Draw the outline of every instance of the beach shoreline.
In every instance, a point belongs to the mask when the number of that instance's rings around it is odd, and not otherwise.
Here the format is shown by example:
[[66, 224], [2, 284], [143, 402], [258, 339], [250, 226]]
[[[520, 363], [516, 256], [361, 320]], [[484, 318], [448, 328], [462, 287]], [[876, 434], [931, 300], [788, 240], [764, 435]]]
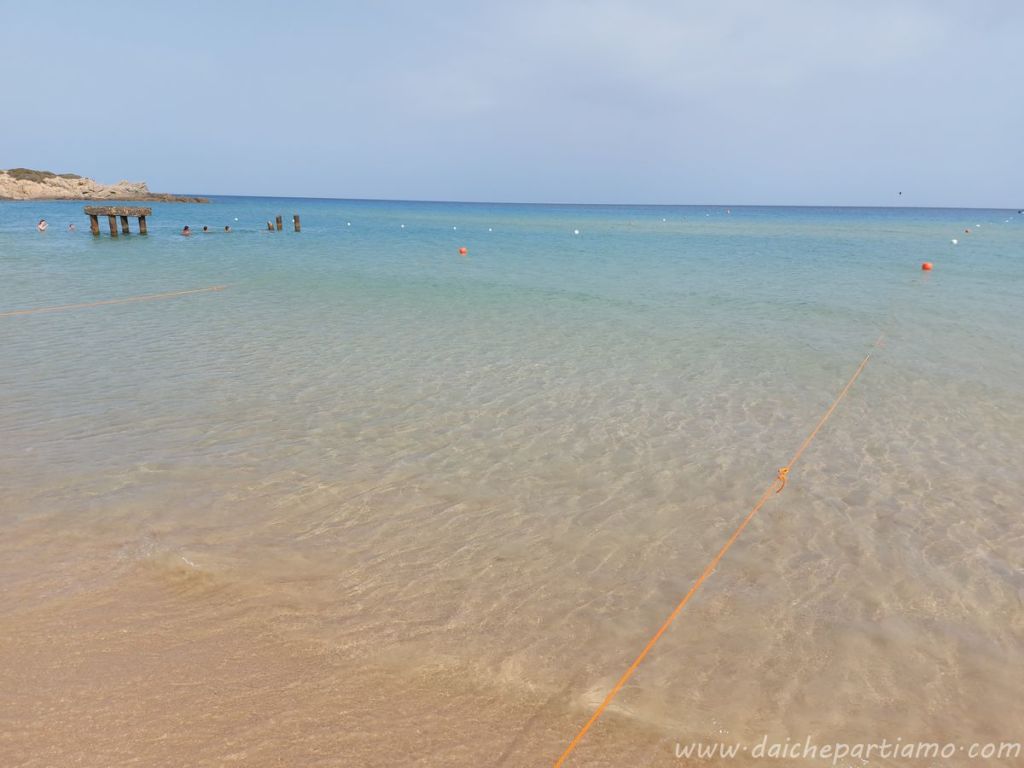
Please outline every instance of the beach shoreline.
[[[1021, 485], [1024, 277], [1021, 219], [1004, 211], [598, 208], [216, 198], [216, 208], [167, 208], [150, 221], [151, 238], [53, 237], [82, 207], [58, 201], [31, 206], [53, 229], [40, 236], [25, 205], [0, 204], [0, 386], [0, 483], [5, 489], [0, 525], [0, 762], [28, 767], [62, 764], [318, 764], [455, 766], [552, 764], [806, 436], [869, 350], [872, 360], [788, 477], [585, 738], [569, 765], [682, 765], [675, 743], [880, 741], [995, 742], [1017, 739], [1024, 675]], [[180, 237], [181, 220], [213, 213], [240, 237]], [[303, 236], [262, 235], [268, 216], [301, 208]]]

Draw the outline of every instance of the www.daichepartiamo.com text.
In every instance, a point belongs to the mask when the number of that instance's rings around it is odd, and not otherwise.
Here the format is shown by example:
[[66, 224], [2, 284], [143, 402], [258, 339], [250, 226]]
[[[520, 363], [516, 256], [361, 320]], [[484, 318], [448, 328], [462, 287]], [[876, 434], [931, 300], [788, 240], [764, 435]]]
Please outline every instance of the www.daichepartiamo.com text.
[[827, 761], [836, 766], [845, 759], [873, 760], [908, 759], [912, 760], [947, 759], [957, 756], [973, 759], [1014, 759], [1022, 756], [1021, 742], [978, 742], [966, 743], [895, 740], [882, 739], [876, 742], [849, 743], [837, 742], [817, 744], [810, 736], [801, 741], [771, 741], [766, 734], [758, 743], [751, 745], [734, 742], [676, 742], [675, 755], [680, 759], [715, 760], [742, 758]]

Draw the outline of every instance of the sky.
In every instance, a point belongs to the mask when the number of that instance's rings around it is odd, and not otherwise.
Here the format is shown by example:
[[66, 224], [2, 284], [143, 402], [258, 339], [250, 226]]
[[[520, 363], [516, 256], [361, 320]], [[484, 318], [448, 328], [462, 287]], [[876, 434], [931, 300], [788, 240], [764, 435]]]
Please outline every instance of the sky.
[[737, 0], [566, 0], [498, 2], [261, 2], [63, 2], [0, 0], [0, 67], [5, 85], [0, 100], [0, 168], [25, 167], [83, 174], [105, 182], [142, 179], [156, 192], [520, 202], [1024, 207], [1024, 3], [1013, 1], [875, 0], [741, 2]]

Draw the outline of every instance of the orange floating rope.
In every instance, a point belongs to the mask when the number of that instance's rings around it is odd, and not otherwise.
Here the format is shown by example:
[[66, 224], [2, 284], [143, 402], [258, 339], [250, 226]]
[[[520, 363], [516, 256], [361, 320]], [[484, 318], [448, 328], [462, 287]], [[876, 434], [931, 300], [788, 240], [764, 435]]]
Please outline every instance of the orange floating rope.
[[[777, 477], [765, 490], [751, 510], [712, 559], [689, 590], [648, 642], [636, 658], [555, 762], [553, 768], [560, 768], [620, 691], [630, 679], [644, 659], [678, 616], [689, 601], [713, 572], [743, 531], [772, 495], [780, 493], [785, 486], [790, 471], [823, 427], [865, 368], [872, 354], [868, 352], [851, 377], [813, 429], [794, 454], [787, 465], [779, 469]], [[879, 336], [874, 346], [879, 347], [885, 334]]]
[[228, 287], [226, 284], [201, 288], [123, 298], [102, 300], [93, 302], [26, 309], [0, 312], [0, 317], [6, 317], [82, 309], [108, 305], [131, 303], [153, 300], [165, 299], [200, 293], [221, 291]]

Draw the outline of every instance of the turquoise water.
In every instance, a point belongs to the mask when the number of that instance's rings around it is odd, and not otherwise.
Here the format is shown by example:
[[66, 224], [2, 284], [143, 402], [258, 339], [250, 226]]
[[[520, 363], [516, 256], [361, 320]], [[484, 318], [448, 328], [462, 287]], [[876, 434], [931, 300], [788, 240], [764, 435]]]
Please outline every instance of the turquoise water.
[[[172, 592], [181, 634], [194, 622], [255, 622], [289, 638], [316, 641], [360, 668], [383, 663], [397, 675], [447, 674], [464, 677], [518, 714], [512, 765], [555, 750], [563, 733], [530, 725], [535, 700], [570, 724], [586, 717], [806, 435], [881, 333], [885, 337], [860, 380], [792, 474], [786, 492], [770, 503], [613, 707], [614, 747], [622, 760], [650, 756], [651, 744], [726, 734], [755, 741], [764, 733], [796, 737], [1017, 737], [1024, 683], [1024, 526], [1019, 513], [1024, 481], [1024, 215], [995, 210], [499, 205], [226, 197], [205, 205], [154, 205], [147, 237], [91, 237], [80, 203], [0, 203], [0, 313], [227, 284], [223, 292], [0, 319], [0, 482], [4, 489], [0, 609], [47, 632], [66, 631], [67, 599], [96, 604], [147, 578]], [[461, 737], [431, 719], [432, 702], [423, 701], [426, 737], [438, 754]], [[303, 232], [264, 232], [267, 218], [302, 216]], [[379, 730], [351, 749], [369, 748], [389, 732], [383, 703]], [[196, 572], [214, 589], [184, 588]]]

